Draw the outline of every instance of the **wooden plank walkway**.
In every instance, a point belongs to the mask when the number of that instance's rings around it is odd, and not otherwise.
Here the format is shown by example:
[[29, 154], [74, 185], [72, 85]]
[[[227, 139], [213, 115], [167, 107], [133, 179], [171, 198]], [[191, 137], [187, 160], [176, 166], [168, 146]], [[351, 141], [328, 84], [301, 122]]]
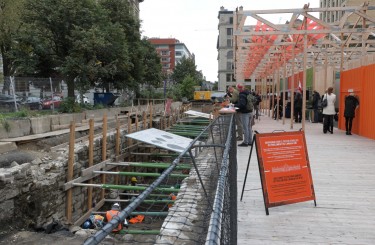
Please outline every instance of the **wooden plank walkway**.
[[[240, 200], [250, 149], [250, 147], [238, 147], [237, 151], [238, 171], [238, 245], [270, 244], [375, 244], [375, 140], [369, 139], [355, 135], [347, 136], [344, 131], [334, 128], [334, 133], [322, 134], [322, 124], [313, 124], [306, 121], [305, 132], [317, 204], [317, 208], [312, 201], [276, 207], [269, 209], [269, 216], [266, 215], [264, 206], [257, 160], [254, 148], [251, 160], [243, 200]], [[283, 125], [281, 120], [277, 122], [267, 116], [262, 116], [260, 121], [255, 122], [254, 129], [261, 133], [268, 133], [276, 130], [295, 131], [301, 128], [302, 124], [294, 124], [294, 129], [290, 130], [290, 119]]]

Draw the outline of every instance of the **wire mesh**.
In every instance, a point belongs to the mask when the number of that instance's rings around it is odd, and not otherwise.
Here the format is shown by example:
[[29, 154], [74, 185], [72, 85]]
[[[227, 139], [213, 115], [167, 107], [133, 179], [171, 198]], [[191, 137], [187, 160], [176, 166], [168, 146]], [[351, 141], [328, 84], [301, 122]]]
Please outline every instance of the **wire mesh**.
[[[126, 239], [133, 244], [204, 244], [208, 238], [208, 244], [218, 244], [211, 241], [219, 241], [223, 244], [236, 244], [237, 220], [236, 152], [235, 137], [232, 137], [234, 130], [233, 116], [221, 116], [208, 125], [202, 131], [180, 155], [165, 169], [150, 169], [148, 165], [142, 169], [138, 168], [137, 171], [156, 171], [162, 173], [157, 179], [145, 178], [139, 180], [137, 186], [147, 185], [147, 189], [140, 193], [133, 193], [127, 192], [129, 202], [127, 207], [95, 234], [87, 239], [84, 244], [99, 244], [115, 228], [126, 219], [128, 220], [136, 214], [140, 212], [145, 215], [145, 224], [129, 225], [129, 229], [124, 231], [125, 234], [133, 234]], [[175, 178], [172, 174], [182, 172], [189, 175], [184, 178]], [[178, 167], [190, 164], [190, 169], [182, 169]], [[213, 222], [209, 217], [220, 216]], [[136, 236], [136, 230], [144, 234]], [[158, 162], [156, 158], [154, 164], [160, 166]], [[171, 196], [176, 196], [176, 200], [172, 200]], [[216, 205], [220, 202], [224, 205]]]

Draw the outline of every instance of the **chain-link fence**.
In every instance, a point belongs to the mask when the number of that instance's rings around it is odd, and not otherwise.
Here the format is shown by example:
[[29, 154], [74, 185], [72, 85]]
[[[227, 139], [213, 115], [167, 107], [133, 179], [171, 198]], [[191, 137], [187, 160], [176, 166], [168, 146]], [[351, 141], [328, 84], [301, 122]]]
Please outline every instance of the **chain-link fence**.
[[[87, 239], [84, 244], [98, 244], [120, 224], [140, 210], [146, 210], [148, 215], [155, 215], [159, 217], [164, 216], [160, 228], [152, 231], [156, 235], [156, 239], [151, 239], [147, 242], [143, 240], [141, 244], [237, 244], [237, 171], [236, 146], [234, 116], [230, 115], [217, 118], [206, 127], [202, 131], [191, 143], [187, 148], [183, 150], [167, 169], [141, 193], [133, 200], [115, 217], [94, 235]], [[190, 163], [189, 175], [180, 182], [176, 182], [175, 171], [181, 169]], [[177, 194], [176, 200], [166, 208], [162, 205], [156, 206], [155, 204], [166, 200], [164, 194]], [[145, 201], [153, 199], [152, 205], [145, 206]], [[143, 238], [152, 230], [143, 230]], [[130, 228], [124, 233], [136, 232]], [[134, 237], [133, 243], [138, 244]], [[165, 209], [169, 212], [159, 212]]]
[[15, 77], [14, 77], [5, 77], [3, 83], [0, 83], [0, 112], [11, 112], [18, 111], [22, 108], [25, 108], [33, 110], [46, 109], [52, 109], [56, 108], [60, 105], [62, 98], [67, 97], [67, 85], [62, 79], [44, 78]]

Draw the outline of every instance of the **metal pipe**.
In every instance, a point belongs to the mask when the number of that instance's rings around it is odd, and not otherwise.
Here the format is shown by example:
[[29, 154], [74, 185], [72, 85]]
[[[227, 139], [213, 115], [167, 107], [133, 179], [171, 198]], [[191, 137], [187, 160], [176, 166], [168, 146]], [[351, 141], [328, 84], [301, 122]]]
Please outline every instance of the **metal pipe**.
[[[98, 174], [105, 174], [118, 175], [131, 176], [135, 176], [152, 177], [158, 177], [162, 174], [157, 173], [153, 173], [137, 172], [121, 172], [103, 171], [93, 171], [93, 173]], [[185, 178], [189, 176], [190, 175], [184, 174], [170, 174], [170, 177], [179, 178]]]
[[[104, 189], [117, 189], [126, 190], [139, 191], [143, 191], [147, 189], [149, 187], [145, 186], [146, 187], [138, 186], [121, 185], [103, 184], [93, 184], [77, 183], [73, 183], [73, 186], [90, 187], [96, 187]], [[155, 191], [171, 193], [174, 192], [178, 192], [178, 189], [174, 188], [175, 189], [169, 188], [161, 188], [157, 187], [153, 190]]]

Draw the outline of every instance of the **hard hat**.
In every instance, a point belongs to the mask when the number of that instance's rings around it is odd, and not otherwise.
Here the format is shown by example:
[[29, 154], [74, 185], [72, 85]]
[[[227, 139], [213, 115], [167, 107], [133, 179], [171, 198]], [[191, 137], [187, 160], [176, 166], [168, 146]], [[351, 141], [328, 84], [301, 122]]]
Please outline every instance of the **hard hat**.
[[131, 177], [131, 182], [137, 182], [137, 178], [135, 177]]
[[112, 205], [112, 209], [120, 209], [120, 204], [119, 203], [115, 203]]
[[90, 229], [92, 224], [90, 221], [85, 221], [82, 226], [83, 229]]

